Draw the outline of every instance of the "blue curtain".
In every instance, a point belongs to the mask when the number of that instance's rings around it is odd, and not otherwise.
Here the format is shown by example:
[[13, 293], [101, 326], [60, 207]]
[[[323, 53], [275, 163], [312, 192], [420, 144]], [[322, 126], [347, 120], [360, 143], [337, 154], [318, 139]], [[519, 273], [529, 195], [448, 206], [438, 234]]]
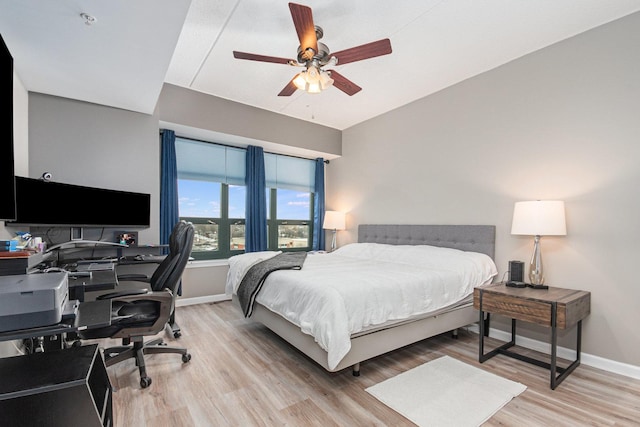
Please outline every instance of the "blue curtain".
[[[169, 237], [174, 226], [179, 220], [178, 200], [176, 155], [175, 144], [175, 131], [163, 129], [161, 132], [161, 174], [160, 197], [160, 243], [166, 245], [169, 243]], [[162, 252], [167, 253], [166, 249]]]
[[325, 250], [325, 234], [322, 227], [323, 225], [325, 209], [325, 197], [324, 174], [324, 158], [317, 158], [315, 161], [315, 177], [313, 221], [313, 231], [312, 250]]
[[252, 146], [248, 146], [246, 154], [246, 173], [245, 177], [246, 187], [246, 211], [245, 234], [245, 252], [267, 251], [267, 221], [266, 198], [265, 170], [264, 153], [262, 147]]

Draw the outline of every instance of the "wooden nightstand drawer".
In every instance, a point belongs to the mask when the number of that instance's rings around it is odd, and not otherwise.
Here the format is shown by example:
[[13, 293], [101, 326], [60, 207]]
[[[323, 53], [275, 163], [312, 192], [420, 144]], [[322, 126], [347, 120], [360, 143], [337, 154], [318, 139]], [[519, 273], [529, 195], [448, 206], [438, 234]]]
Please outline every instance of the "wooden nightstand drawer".
[[572, 326], [589, 315], [590, 311], [590, 292], [558, 288], [550, 288], [546, 290], [523, 288], [508, 288], [501, 283], [474, 289], [474, 307], [480, 310], [479, 295], [482, 291], [482, 299], [483, 311], [502, 315], [512, 318], [549, 327], [551, 326], [552, 312], [552, 306], [555, 302], [557, 313], [556, 326], [562, 330]]
[[[551, 304], [546, 302], [533, 301], [506, 295], [502, 295], [485, 292], [483, 295], [483, 311], [498, 314], [512, 318], [551, 327]], [[479, 303], [474, 303], [474, 308], [479, 309]]]

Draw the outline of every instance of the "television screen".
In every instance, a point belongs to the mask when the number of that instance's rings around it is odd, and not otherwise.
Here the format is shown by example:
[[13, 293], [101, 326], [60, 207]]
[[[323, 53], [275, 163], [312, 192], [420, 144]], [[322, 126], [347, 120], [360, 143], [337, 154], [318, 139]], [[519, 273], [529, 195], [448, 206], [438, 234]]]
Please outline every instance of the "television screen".
[[0, 135], [0, 220], [10, 220], [15, 219], [15, 195], [14, 172], [13, 123], [13, 59], [1, 35], [0, 36], [0, 129], [2, 132]]
[[150, 226], [150, 194], [104, 189], [46, 181], [16, 176], [15, 180], [16, 184], [16, 220], [7, 222], [7, 226], [13, 224], [47, 226], [104, 227], [115, 227], [146, 228]]

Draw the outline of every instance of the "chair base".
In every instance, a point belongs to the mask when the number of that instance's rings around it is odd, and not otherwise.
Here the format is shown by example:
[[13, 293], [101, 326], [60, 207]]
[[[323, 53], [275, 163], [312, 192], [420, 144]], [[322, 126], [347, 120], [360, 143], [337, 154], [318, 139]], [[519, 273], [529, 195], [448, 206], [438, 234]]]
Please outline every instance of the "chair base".
[[[181, 354], [183, 363], [188, 363], [191, 359], [191, 355], [185, 348], [169, 346], [164, 343], [162, 339], [155, 339], [144, 343], [141, 339], [132, 339], [131, 344], [107, 348], [103, 351], [105, 363], [107, 367], [131, 358], [134, 358], [140, 374], [140, 384], [142, 388], [148, 387], [152, 382], [151, 378], [147, 376], [144, 355], [147, 354], [157, 354], [170, 353]], [[127, 343], [128, 339], [123, 339], [123, 343]]]
[[175, 308], [170, 317], [168, 324], [174, 337], [175, 338], [179, 338], [181, 335], [181, 331], [179, 326], [175, 320]]

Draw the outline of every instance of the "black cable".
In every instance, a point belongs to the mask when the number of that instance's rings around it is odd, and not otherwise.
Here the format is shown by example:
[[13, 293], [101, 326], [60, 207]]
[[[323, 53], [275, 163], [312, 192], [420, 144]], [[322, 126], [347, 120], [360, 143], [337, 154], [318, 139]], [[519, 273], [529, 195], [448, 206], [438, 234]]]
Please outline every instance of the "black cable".
[[509, 273], [511, 272], [508, 270], [504, 272], [502, 280], [503, 284], [505, 281], [505, 276]]

